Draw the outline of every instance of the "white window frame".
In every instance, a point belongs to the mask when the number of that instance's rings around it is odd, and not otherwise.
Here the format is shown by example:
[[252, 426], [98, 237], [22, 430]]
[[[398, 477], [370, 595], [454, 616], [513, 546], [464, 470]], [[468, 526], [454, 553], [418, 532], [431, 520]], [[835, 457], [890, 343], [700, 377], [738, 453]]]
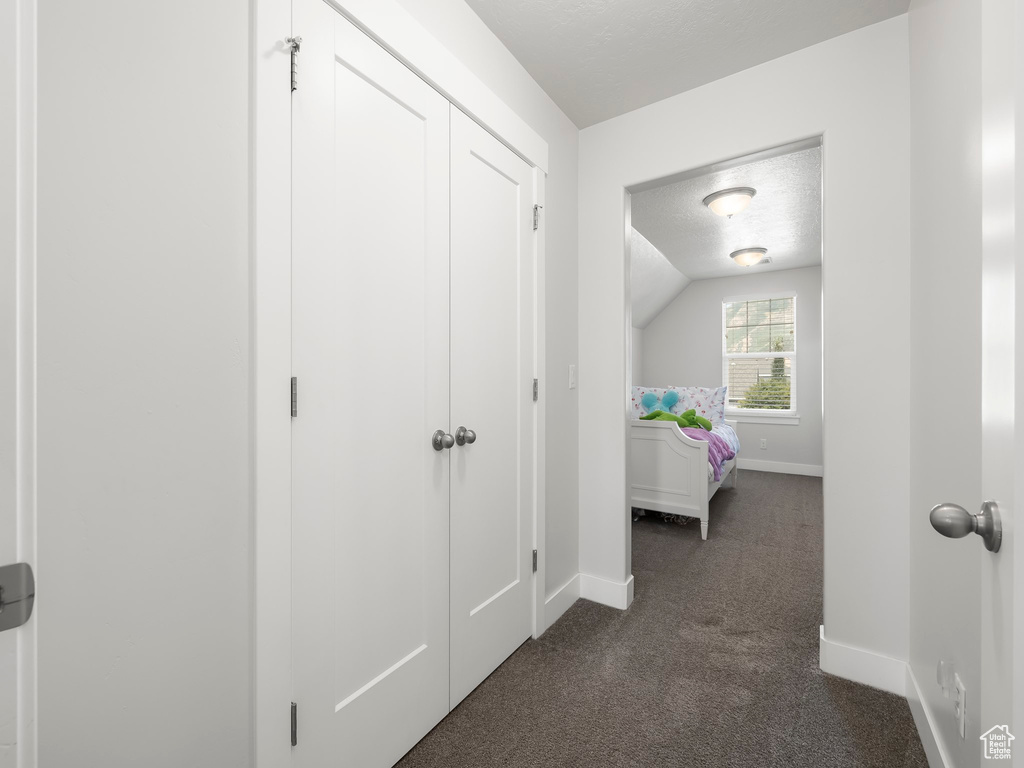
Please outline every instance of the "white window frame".
[[[728, 420], [739, 422], [784, 425], [799, 425], [800, 416], [796, 408], [798, 401], [798, 345], [799, 329], [798, 296], [795, 291], [784, 290], [757, 294], [727, 297], [723, 298], [721, 306], [722, 362], [722, 385], [727, 386], [729, 382], [729, 361], [735, 359], [759, 359], [767, 357], [782, 357], [790, 359], [790, 408], [785, 410], [777, 409], [755, 409], [730, 407], [727, 396], [725, 411]], [[793, 302], [793, 351], [762, 353], [761, 352], [731, 353], [727, 352], [726, 307], [731, 303], [765, 300], [791, 298]]]

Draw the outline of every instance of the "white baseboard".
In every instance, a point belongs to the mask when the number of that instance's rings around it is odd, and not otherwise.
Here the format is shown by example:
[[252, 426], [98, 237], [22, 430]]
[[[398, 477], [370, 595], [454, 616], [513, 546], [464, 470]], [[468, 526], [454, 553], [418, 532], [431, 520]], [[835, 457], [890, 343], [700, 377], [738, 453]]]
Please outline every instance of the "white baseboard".
[[908, 663], [906, 669], [906, 697], [926, 755], [930, 768], [954, 768], [955, 764], [946, 751], [941, 740], [938, 736], [939, 732], [932, 714], [925, 701], [911, 667]]
[[823, 624], [820, 628], [819, 653], [819, 663], [822, 671], [849, 680], [902, 696], [906, 696], [907, 666], [906, 662], [869, 651], [827, 640]]
[[545, 599], [544, 615], [545, 631], [553, 625], [580, 597], [580, 575], [576, 574], [565, 584]]
[[627, 581], [622, 583], [611, 581], [596, 576], [580, 573], [580, 597], [605, 605], [623, 610], [629, 607], [633, 600], [633, 578], [631, 574]]
[[823, 467], [819, 465], [799, 464], [795, 463], [761, 460], [742, 458], [737, 458], [737, 468], [759, 471], [819, 477], [823, 477]]

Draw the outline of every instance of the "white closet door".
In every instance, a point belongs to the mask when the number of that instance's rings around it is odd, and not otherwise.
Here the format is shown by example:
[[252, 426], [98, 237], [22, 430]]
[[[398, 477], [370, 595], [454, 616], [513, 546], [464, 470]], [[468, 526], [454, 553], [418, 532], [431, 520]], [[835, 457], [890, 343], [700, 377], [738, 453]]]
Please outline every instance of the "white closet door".
[[392, 765], [449, 711], [449, 451], [433, 451], [430, 434], [438, 427], [448, 432], [449, 102], [320, 0], [295, 0], [295, 26], [303, 36], [298, 68], [298, 89], [293, 95], [293, 369], [298, 381], [298, 415], [293, 421], [293, 670], [298, 719], [296, 766], [374, 768]]
[[476, 442], [452, 448], [451, 529], [451, 694], [453, 707], [531, 635], [532, 534], [534, 502], [534, 405], [531, 394], [534, 371], [534, 256], [532, 222], [532, 174], [531, 167], [457, 109], [452, 106], [451, 209], [451, 424], [454, 431], [461, 425], [476, 433]]

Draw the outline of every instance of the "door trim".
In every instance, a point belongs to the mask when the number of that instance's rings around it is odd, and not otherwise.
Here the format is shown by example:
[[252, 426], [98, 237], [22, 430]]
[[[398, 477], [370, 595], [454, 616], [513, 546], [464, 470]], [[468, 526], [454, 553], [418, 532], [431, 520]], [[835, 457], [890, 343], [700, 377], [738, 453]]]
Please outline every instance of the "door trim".
[[546, 469], [546, 399], [547, 384], [545, 327], [546, 323], [546, 260], [544, 211], [546, 184], [546, 175], [539, 167], [533, 167], [534, 189], [534, 204], [540, 206], [539, 228], [534, 231], [534, 374], [538, 379], [538, 400], [533, 414], [534, 422], [534, 539], [533, 548], [538, 551], [537, 569], [534, 575], [533, 616], [532, 636], [537, 639], [549, 626], [545, 613], [546, 599]]
[[[285, 402], [290, 400], [291, 354], [291, 95], [289, 89], [291, 60], [285, 39], [302, 31], [292, 29], [291, 0], [252, 0], [251, 42], [250, 173], [251, 359], [252, 577], [252, 749], [258, 768], [277, 768], [291, 763], [290, 727], [292, 688], [290, 623], [280, 619], [291, 614], [291, 416]], [[330, 0], [330, 4], [498, 139], [535, 168], [535, 202], [543, 204], [549, 145], [394, 0]], [[535, 365], [542, 395], [535, 410], [536, 463], [534, 543], [540, 551], [534, 598], [534, 637], [547, 628], [544, 622], [545, 498], [544, 470], [544, 394], [546, 385], [544, 329], [545, 266], [544, 237], [535, 238], [536, 289]]]
[[252, 526], [252, 689], [252, 748], [256, 765], [281, 767], [291, 764], [290, 734], [292, 687], [290, 623], [279, 619], [291, 615], [291, 416], [284, 399], [290, 400], [291, 352], [291, 129], [290, 56], [283, 40], [291, 35], [291, 0], [253, 0], [251, 33], [250, 198], [251, 381], [250, 397]]
[[[7, 62], [13, 64], [3, 87], [3, 100], [12, 108], [14, 119], [10, 131], [3, 132], [3, 162], [14, 181], [3, 197], [14, 206], [3, 214], [13, 225], [4, 238], [4, 272], [14, 277], [14, 288], [4, 305], [5, 332], [13, 332], [12, 354], [6, 357], [3, 364], [12, 366], [14, 446], [12, 471], [14, 500], [12, 516], [5, 516], [4, 525], [14, 525], [14, 546], [4, 550], [15, 555], [15, 562], [27, 562], [38, 572], [36, 529], [37, 522], [36, 415], [36, 335], [37, 207], [36, 203], [37, 117], [37, 0], [16, 0], [4, 13], [7, 49], [11, 52]], [[16, 749], [13, 765], [19, 768], [34, 768], [38, 763], [37, 698], [37, 628], [40, 614], [45, 612], [45, 599], [42, 608], [37, 605], [32, 618], [23, 626], [9, 631], [15, 634], [16, 650], [13, 660], [17, 688], [14, 696]]]

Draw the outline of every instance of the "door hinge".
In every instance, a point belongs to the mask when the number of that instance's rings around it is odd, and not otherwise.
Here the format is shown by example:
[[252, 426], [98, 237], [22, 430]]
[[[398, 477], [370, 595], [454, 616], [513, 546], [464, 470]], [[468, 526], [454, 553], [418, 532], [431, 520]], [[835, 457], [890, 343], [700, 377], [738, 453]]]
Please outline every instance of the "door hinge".
[[532, 398], [534, 402], [538, 401], [539, 397], [539, 380], [534, 377], [532, 387]]
[[291, 377], [291, 417], [297, 417], [297, 377]]
[[534, 549], [532, 552], [532, 571], [537, 573], [538, 567], [538, 550]]
[[291, 746], [297, 746], [297, 706], [296, 702], [291, 702], [290, 715], [291, 739]]
[[543, 206], [536, 203], [533, 207], [533, 230], [536, 231], [539, 229], [539, 211]]
[[290, 50], [291, 60], [291, 91], [294, 92], [297, 90], [297, 56], [299, 52], [302, 41], [302, 37], [289, 37], [286, 41]]

